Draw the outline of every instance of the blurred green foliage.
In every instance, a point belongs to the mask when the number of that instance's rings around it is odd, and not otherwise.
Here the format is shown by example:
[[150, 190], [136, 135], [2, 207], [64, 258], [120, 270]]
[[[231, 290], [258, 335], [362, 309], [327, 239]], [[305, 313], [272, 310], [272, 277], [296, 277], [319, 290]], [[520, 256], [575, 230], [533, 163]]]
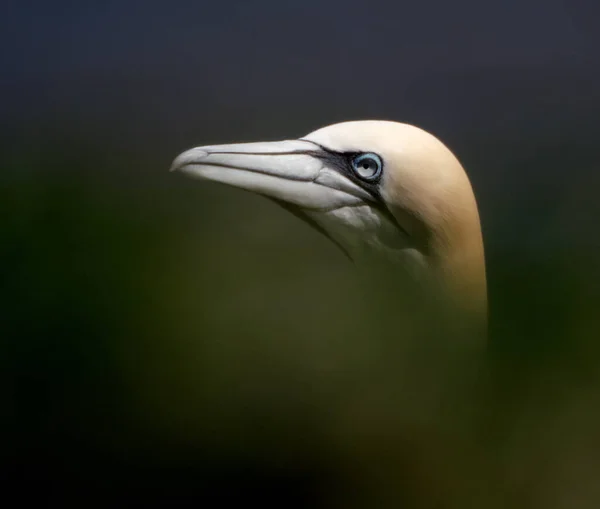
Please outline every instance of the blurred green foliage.
[[[598, 357], [599, 261], [594, 247], [584, 243], [565, 250], [552, 234], [535, 250], [489, 242], [489, 217], [484, 214], [491, 312], [489, 355], [472, 372], [460, 363], [446, 373], [426, 355], [405, 356], [403, 321], [394, 311], [393, 297], [376, 282], [366, 282], [332, 244], [274, 205], [250, 194], [167, 174], [170, 160], [156, 160], [147, 152], [110, 150], [78, 144], [45, 146], [7, 158], [0, 180], [1, 310], [3, 327], [7, 456], [14, 476], [38, 480], [73, 495], [72, 485], [124, 487], [130, 495], [148, 493], [173, 503], [180, 497], [213, 493], [290, 503], [302, 507], [520, 507], [595, 507], [600, 498], [596, 480], [600, 470], [595, 447], [600, 439]], [[570, 219], [556, 206], [554, 217], [544, 223], [550, 234]]]

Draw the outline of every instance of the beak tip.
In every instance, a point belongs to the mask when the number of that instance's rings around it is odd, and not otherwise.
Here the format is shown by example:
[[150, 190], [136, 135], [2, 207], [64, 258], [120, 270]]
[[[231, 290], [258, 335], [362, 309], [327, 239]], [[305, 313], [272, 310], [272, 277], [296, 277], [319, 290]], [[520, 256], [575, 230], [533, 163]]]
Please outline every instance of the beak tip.
[[174, 161], [170, 167], [168, 171], [172, 173], [177, 171], [182, 167], [180, 163], [176, 161]]
[[198, 163], [202, 159], [208, 156], [208, 152], [204, 150], [198, 149], [191, 149], [177, 156], [171, 165], [169, 172], [174, 172], [179, 170], [189, 164]]

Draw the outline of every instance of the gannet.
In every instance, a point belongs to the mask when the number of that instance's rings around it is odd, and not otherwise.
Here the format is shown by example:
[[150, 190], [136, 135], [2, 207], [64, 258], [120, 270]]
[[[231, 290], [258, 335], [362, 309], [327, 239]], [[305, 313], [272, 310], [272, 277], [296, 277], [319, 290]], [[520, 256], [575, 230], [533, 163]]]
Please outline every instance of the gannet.
[[460, 162], [440, 140], [420, 128], [399, 122], [367, 120], [338, 123], [321, 128], [299, 139], [203, 146], [184, 151], [174, 161], [170, 169], [201, 179], [218, 182], [257, 193], [273, 200], [303, 219], [331, 240], [359, 265], [378, 259], [403, 269], [415, 283], [413, 287], [421, 287], [443, 304], [455, 323], [473, 325], [478, 332], [486, 326], [487, 298], [484, 252], [479, 214], [472, 186]]

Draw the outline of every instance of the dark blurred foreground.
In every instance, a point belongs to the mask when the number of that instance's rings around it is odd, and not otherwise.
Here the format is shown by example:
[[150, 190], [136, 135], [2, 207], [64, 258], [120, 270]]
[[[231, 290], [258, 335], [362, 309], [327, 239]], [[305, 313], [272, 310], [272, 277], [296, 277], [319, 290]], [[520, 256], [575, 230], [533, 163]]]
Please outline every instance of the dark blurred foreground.
[[[592, 184], [570, 189], [544, 224], [546, 238], [528, 249], [505, 242], [503, 249], [487, 244], [492, 334], [489, 356], [474, 375], [449, 357], [436, 364], [426, 353], [406, 356], [402, 318], [394, 314], [393, 297], [359, 281], [354, 267], [327, 241], [272, 204], [248, 194], [167, 174], [169, 160], [131, 152], [110, 151], [76, 145], [39, 147], [36, 153], [15, 152], [2, 177], [3, 328], [8, 340], [3, 370], [6, 375], [5, 461], [9, 482], [25, 497], [42, 495], [48, 499], [177, 505], [215, 500], [312, 507], [386, 507], [390, 500], [407, 507], [594, 507], [600, 500], [598, 485], [599, 405], [598, 349], [599, 265], [593, 220], [580, 237], [571, 226], [581, 212], [594, 213], [595, 201], [585, 201]], [[509, 167], [536, 163], [514, 151], [502, 161]], [[547, 168], [564, 163], [558, 156]]]

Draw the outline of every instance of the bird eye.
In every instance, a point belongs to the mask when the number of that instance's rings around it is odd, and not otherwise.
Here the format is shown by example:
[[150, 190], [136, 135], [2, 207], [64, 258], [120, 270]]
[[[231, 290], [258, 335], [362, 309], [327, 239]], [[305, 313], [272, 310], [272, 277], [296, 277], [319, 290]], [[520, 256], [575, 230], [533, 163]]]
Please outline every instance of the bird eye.
[[357, 176], [365, 180], [371, 181], [377, 179], [381, 173], [383, 165], [381, 159], [378, 155], [371, 153], [367, 153], [356, 156], [352, 161], [352, 167]]

